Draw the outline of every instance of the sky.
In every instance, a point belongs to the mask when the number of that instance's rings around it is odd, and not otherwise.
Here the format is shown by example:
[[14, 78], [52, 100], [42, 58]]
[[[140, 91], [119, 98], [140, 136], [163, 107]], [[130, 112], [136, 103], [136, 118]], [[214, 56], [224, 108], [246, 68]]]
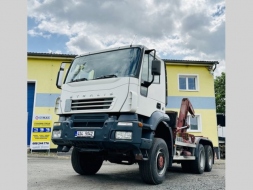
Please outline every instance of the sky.
[[133, 44], [134, 45], [143, 45], [151, 49], [156, 49], [159, 57], [163, 59], [190, 60], [213, 61], [220, 62], [215, 71], [214, 76], [218, 76], [226, 70], [225, 55], [225, 11], [226, 9], [224, 0], [132, 0], [46, 0], [28, 0], [27, 5], [27, 38], [28, 42], [27, 47], [27, 52], [71, 54], [82, 54], [88, 52]]

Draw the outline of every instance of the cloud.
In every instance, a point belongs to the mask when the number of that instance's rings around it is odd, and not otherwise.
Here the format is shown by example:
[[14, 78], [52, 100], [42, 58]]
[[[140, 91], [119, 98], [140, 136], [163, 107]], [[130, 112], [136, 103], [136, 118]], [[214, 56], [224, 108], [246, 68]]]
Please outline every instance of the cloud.
[[163, 58], [170, 59], [171, 57], [179, 59], [195, 58], [197, 60], [216, 60], [221, 61], [224, 66], [219, 66], [221, 71], [225, 69], [225, 0], [179, 0], [175, 1], [171, 0], [141, 0], [137, 1], [133, 0], [109, 0], [105, 1], [95, 0], [70, 0], [66, 1], [48, 0], [28, 0], [28, 17], [32, 19], [36, 22], [36, 26], [28, 31], [28, 35], [32, 36], [39, 35], [45, 37], [50, 34], [58, 34], [67, 36], [69, 39], [66, 45], [67, 53], [81, 54], [86, 52], [125, 45], [136, 44], [142, 44], [150, 48], [156, 48], [159, 56]]
[[76, 52], [78, 54], [82, 54], [84, 52], [94, 51], [105, 48], [105, 47], [101, 41], [96, 38], [92, 37], [90, 37], [83, 35], [78, 35], [78, 36], [71, 38], [69, 42], [66, 44], [71, 52]]
[[52, 36], [49, 34], [45, 34], [42, 32], [38, 32], [35, 30], [28, 30], [27, 34], [28, 32], [28, 35], [34, 36], [32, 37], [40, 36], [45, 38], [49, 38]]

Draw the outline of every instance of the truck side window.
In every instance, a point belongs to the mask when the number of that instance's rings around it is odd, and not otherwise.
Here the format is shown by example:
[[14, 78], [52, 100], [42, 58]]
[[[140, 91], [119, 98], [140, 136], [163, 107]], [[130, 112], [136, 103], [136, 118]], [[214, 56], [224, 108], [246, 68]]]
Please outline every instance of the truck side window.
[[[151, 66], [152, 68], [152, 61], [154, 58], [152, 55], [148, 54], [144, 54], [144, 59], [142, 69], [141, 78], [141, 82], [145, 81], [150, 82], [152, 81]], [[146, 96], [147, 96], [147, 88], [142, 86], [141, 87], [141, 95]], [[153, 76], [155, 77], [153, 83], [151, 84], [159, 84], [160, 82], [160, 76]]]

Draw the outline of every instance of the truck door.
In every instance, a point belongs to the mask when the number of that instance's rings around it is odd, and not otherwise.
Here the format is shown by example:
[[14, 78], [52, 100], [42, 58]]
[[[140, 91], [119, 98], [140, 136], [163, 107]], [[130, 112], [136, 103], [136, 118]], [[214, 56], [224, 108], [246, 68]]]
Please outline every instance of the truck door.
[[[149, 116], [155, 111], [160, 111], [164, 112], [165, 108], [165, 79], [164, 64], [161, 64], [161, 75], [159, 76], [154, 76], [154, 80], [152, 84], [148, 87], [146, 87], [142, 85], [140, 85], [139, 104], [139, 108], [138, 112], [143, 115]], [[151, 82], [153, 77], [151, 73], [152, 61], [154, 59], [153, 55], [149, 54], [144, 54], [144, 56], [141, 73], [141, 83], [145, 82], [143, 81]]]

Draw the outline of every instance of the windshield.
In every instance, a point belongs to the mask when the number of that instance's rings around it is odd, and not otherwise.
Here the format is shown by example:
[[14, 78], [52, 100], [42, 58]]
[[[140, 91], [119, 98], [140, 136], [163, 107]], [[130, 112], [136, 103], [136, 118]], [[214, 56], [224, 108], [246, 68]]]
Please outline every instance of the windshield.
[[130, 48], [128, 49], [124, 49], [106, 52], [79, 57], [74, 60], [71, 66], [70, 70], [66, 79], [66, 83], [90, 80], [94, 80], [117, 77], [124, 77], [135, 76], [136, 74], [138, 62], [141, 54], [141, 48]]

